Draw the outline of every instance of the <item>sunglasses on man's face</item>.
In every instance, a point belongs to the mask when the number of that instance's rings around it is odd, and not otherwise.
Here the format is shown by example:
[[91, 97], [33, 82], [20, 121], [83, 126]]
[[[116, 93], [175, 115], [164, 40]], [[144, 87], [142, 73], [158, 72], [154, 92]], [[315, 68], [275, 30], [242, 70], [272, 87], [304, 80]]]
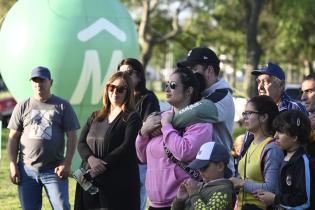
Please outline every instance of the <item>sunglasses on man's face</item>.
[[175, 89], [176, 87], [177, 86], [175, 81], [170, 81], [172, 82], [166, 82], [165, 87], [166, 90], [169, 86], [171, 89]]
[[124, 91], [128, 89], [127, 88], [126, 86], [118, 86], [111, 84], [107, 84], [107, 88], [109, 92], [114, 92], [115, 88], [116, 90], [116, 92], [119, 93], [124, 93]]

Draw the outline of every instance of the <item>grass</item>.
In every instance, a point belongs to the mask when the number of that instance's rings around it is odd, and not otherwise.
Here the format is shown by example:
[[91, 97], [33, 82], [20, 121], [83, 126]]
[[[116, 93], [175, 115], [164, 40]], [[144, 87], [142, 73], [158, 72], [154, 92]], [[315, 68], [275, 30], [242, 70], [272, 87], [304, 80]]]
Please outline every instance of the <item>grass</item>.
[[[0, 205], [0, 209], [3, 210], [14, 210], [21, 209], [18, 197], [18, 193], [16, 185], [12, 184], [9, 178], [9, 164], [8, 157], [6, 149], [7, 139], [9, 131], [8, 129], [2, 129], [2, 140], [1, 149], [0, 172]], [[75, 180], [70, 178], [69, 181], [69, 194], [71, 207], [73, 208], [75, 191]], [[46, 210], [47, 209], [51, 209], [49, 202], [45, 193], [43, 189], [43, 205], [42, 209]]]

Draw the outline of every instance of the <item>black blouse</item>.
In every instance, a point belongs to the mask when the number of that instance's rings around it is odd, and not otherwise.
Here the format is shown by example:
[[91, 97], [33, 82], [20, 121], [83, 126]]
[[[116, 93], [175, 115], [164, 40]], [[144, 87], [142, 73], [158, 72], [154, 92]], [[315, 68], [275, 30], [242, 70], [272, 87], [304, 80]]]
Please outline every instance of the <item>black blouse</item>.
[[[95, 178], [95, 182], [100, 188], [99, 198], [91, 200], [91, 197], [79, 187], [77, 187], [75, 207], [82, 210], [86, 204], [95, 206], [96, 208], [105, 207], [111, 209], [138, 209], [140, 200], [139, 190], [140, 188], [139, 176], [135, 144], [136, 137], [142, 125], [142, 120], [137, 112], [128, 113], [122, 112], [110, 123], [106, 120], [99, 122], [95, 120], [95, 113], [93, 113], [87, 121], [81, 132], [78, 145], [78, 151], [83, 161], [84, 168], [89, 168], [87, 161], [88, 157], [92, 155], [103, 160], [107, 163], [105, 172], [99, 175]], [[124, 202], [121, 202], [123, 197]], [[106, 204], [103, 203], [107, 200]], [[78, 207], [83, 206], [83, 208]]]

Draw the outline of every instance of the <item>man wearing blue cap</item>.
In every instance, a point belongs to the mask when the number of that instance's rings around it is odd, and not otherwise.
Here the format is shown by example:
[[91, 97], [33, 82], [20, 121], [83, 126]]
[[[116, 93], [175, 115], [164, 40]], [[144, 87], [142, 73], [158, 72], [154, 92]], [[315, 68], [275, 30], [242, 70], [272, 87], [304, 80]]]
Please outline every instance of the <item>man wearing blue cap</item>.
[[[269, 62], [268, 65], [258, 70], [254, 70], [251, 74], [257, 77], [256, 80], [258, 84], [258, 95], [266, 95], [271, 97], [277, 105], [279, 112], [285, 111], [287, 110], [296, 109], [302, 112], [308, 117], [308, 113], [305, 107], [301, 103], [294, 100], [285, 92], [285, 76], [284, 72], [279, 65]], [[245, 155], [247, 149], [253, 140], [253, 136], [250, 132], [246, 132], [243, 146], [241, 150], [241, 156]]]
[[262, 68], [258, 70], [254, 70], [251, 75], [258, 76], [256, 80], [258, 84], [258, 94], [261, 95], [267, 95], [271, 97], [275, 102], [278, 106], [278, 108], [280, 112], [286, 110], [297, 109], [308, 115], [308, 114], [304, 106], [300, 103], [294, 100], [289, 96], [286, 94], [285, 89], [285, 75], [283, 71], [279, 65], [269, 62], [267, 66]]
[[[8, 126], [10, 130], [8, 141], [8, 151], [10, 162], [10, 176], [12, 183], [17, 184], [22, 209], [41, 209], [42, 205], [42, 187], [44, 186], [48, 198], [53, 209], [70, 209], [68, 190], [68, 178], [70, 171], [72, 159], [75, 151], [77, 138], [76, 131], [80, 126], [75, 113], [71, 106], [67, 101], [52, 94], [50, 90], [53, 83], [50, 72], [48, 68], [39, 66], [32, 70], [31, 79], [33, 92], [33, 96], [19, 103], [15, 107]], [[64, 151], [65, 143], [64, 134], [68, 137], [66, 154], [64, 158]]]
[[203, 179], [203, 183], [199, 183], [191, 179], [187, 179], [181, 184], [177, 194], [177, 197], [173, 203], [172, 210], [215, 209], [230, 210], [234, 208], [236, 196], [232, 182], [228, 179], [232, 173], [227, 165], [229, 162], [230, 156], [226, 147], [220, 143], [212, 142], [207, 142], [201, 146], [195, 160], [189, 164], [189, 167], [193, 169], [199, 170]]

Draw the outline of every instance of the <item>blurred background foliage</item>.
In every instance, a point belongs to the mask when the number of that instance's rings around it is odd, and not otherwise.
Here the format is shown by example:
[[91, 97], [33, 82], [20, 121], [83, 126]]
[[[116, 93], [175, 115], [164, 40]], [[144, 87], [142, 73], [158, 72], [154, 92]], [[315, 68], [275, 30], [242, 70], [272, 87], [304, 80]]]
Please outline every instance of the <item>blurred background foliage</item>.
[[[177, 61], [183, 59], [191, 48], [198, 46], [207, 46], [213, 48], [218, 55], [225, 55], [221, 59], [230, 66], [233, 71], [228, 78], [224, 67], [222, 73], [234, 88], [241, 90], [248, 97], [255, 95], [255, 81], [251, 79], [250, 71], [264, 65], [269, 61], [277, 62], [286, 71], [288, 83], [299, 83], [304, 75], [314, 71], [315, 30], [315, 5], [313, 0], [258, 0], [181, 0], [122, 0], [123, 4], [127, 7], [138, 28], [139, 36], [139, 43], [141, 50], [141, 59], [145, 66], [149, 65], [158, 71], [162, 69], [175, 67]], [[16, 0], [1, 0], [0, 9], [0, 17], [2, 22], [7, 12]], [[236, 81], [237, 70], [245, 76], [240, 83]]]

